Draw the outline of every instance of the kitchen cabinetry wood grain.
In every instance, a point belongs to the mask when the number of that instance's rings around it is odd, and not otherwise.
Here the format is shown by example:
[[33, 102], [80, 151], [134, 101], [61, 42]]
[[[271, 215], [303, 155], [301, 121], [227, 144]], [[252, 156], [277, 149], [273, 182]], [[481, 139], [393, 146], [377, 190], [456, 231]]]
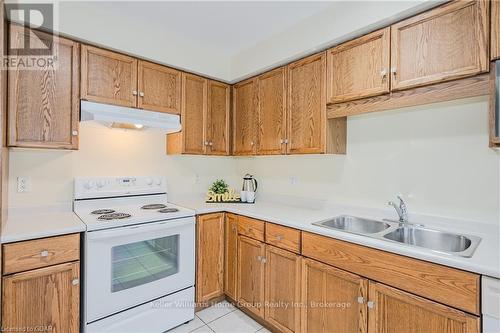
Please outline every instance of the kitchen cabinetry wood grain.
[[239, 303], [260, 318], [264, 318], [264, 304], [265, 296], [264, 292], [265, 274], [265, 265], [262, 259], [265, 255], [265, 244], [259, 241], [240, 235], [238, 237], [238, 257], [237, 255], [238, 267], [237, 297]]
[[355, 244], [309, 233], [302, 232], [302, 254], [306, 256], [339, 268], [392, 286], [471, 313], [479, 315], [480, 276], [475, 274], [423, 261], [402, 256], [379, 250], [368, 248]]
[[[80, 88], [79, 73], [80, 69], [79, 44], [67, 39], [36, 31], [38, 39], [31, 37], [30, 42], [41, 44], [43, 40], [50, 45], [57, 58], [53, 65], [46, 66], [42, 69], [35, 70], [13, 69], [8, 71], [8, 100], [9, 126], [8, 145], [19, 147], [70, 149], [78, 149], [79, 109], [79, 100]], [[10, 29], [10, 36], [11, 48], [20, 47], [27, 37], [34, 32], [21, 26], [11, 24]], [[33, 47], [45, 47], [45, 45], [34, 45]], [[15, 56], [16, 52], [10, 54]]]
[[224, 293], [224, 280], [223, 276], [224, 262], [224, 213], [215, 213], [198, 216], [197, 225], [197, 245], [196, 249], [197, 253], [196, 294], [196, 302], [205, 302], [223, 295]]
[[230, 151], [230, 86], [226, 84], [211, 80], [208, 81], [208, 108], [206, 124], [206, 129], [208, 145], [208, 154], [213, 155], [229, 155]]
[[480, 333], [480, 318], [465, 313], [411, 294], [386, 286], [382, 284], [370, 281], [369, 288], [369, 297], [373, 305], [369, 312], [369, 327], [368, 331], [371, 333], [394, 332], [438, 332], [461, 333]]
[[398, 90], [475, 75], [489, 70], [489, 26], [488, 22], [490, 1], [474, 0], [476, 1], [453, 1], [437, 8], [395, 24], [391, 28], [391, 90]]
[[491, 60], [500, 59], [500, 1], [493, 0], [495, 1], [491, 1]]
[[286, 154], [286, 113], [287, 109], [286, 104], [286, 67], [281, 67], [258, 77], [258, 109], [258, 145], [257, 154], [261, 155], [282, 154]]
[[265, 259], [266, 272], [265, 283], [265, 320], [282, 332], [292, 333], [295, 332], [300, 332], [300, 320], [301, 278], [301, 256], [272, 246], [267, 245]]
[[368, 294], [368, 280], [361, 277], [332, 267], [310, 259], [303, 259], [302, 268], [302, 332], [308, 332], [327, 333], [331, 332], [360, 333], [367, 333], [367, 307], [366, 303]]
[[288, 65], [288, 117], [287, 121], [288, 135], [287, 154], [300, 154], [325, 153], [326, 134], [325, 133], [326, 109], [326, 53], [319, 53]]
[[238, 216], [234, 214], [227, 213], [225, 221], [225, 251], [224, 280], [224, 286], [225, 294], [235, 300], [237, 299], [237, 282], [238, 278], [237, 271], [238, 267], [237, 259], [238, 231]]
[[2, 310], [2, 330], [36, 332], [37, 330], [58, 333], [79, 333], [79, 262], [71, 262], [3, 277]]
[[258, 116], [256, 111], [257, 107], [257, 79], [249, 79], [233, 86], [233, 155], [252, 155], [256, 153], [257, 141], [257, 121]]
[[86, 45], [82, 45], [81, 60], [82, 65], [81, 74], [81, 98], [90, 101], [105, 103], [129, 107], [136, 107], [138, 94], [137, 87], [137, 59], [132, 57], [91, 46]]
[[372, 96], [378, 95], [389, 92], [390, 48], [390, 28], [388, 27], [335, 47], [327, 51], [327, 83], [328, 103], [337, 103]]
[[149, 110], [176, 114], [180, 114], [181, 106], [181, 72], [167, 67], [141, 60], [138, 63], [138, 107]]

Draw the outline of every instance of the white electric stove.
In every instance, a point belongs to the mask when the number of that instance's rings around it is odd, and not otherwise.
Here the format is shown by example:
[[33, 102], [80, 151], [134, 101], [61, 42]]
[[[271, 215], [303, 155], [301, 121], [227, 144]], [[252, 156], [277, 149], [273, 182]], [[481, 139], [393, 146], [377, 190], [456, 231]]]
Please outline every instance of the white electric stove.
[[87, 231], [84, 238], [84, 313], [82, 326], [86, 332], [163, 332], [194, 318], [195, 242], [195, 224], [194, 211], [168, 203], [166, 180], [162, 177], [109, 177], [107, 178], [75, 178], [75, 190], [74, 211], [87, 226]]

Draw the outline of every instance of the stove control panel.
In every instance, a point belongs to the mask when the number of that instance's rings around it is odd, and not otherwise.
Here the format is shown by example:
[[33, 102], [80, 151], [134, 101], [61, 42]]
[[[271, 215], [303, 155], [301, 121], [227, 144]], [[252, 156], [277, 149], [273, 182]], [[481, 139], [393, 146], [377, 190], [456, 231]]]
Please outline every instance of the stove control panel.
[[74, 195], [75, 199], [82, 199], [125, 196], [162, 193], [166, 193], [167, 189], [166, 181], [165, 177], [159, 176], [154, 177], [94, 177], [90, 178], [84, 177], [77, 177], [74, 181]]

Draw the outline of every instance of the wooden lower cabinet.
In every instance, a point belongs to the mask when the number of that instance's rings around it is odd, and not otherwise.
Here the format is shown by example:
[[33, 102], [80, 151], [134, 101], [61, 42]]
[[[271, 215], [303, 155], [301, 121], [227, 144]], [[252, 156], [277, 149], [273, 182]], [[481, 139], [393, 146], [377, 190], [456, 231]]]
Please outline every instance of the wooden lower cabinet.
[[3, 277], [2, 312], [2, 331], [31, 332], [73, 333], [79, 332], [79, 297], [80, 293], [79, 282], [79, 262], [71, 262], [10, 275]]
[[366, 302], [367, 298], [368, 280], [356, 275], [329, 266], [310, 259], [303, 259], [302, 268], [302, 332], [326, 333], [333, 332], [351, 333], [367, 332], [367, 307]]
[[224, 293], [223, 273], [224, 265], [224, 213], [215, 213], [215, 214], [198, 215], [196, 231], [197, 244], [196, 291], [196, 302], [205, 302], [223, 295]]
[[225, 247], [224, 251], [225, 255], [224, 268], [224, 290], [225, 294], [233, 299], [237, 299], [237, 256], [238, 234], [238, 216], [236, 215], [227, 213], [225, 220]]
[[265, 268], [263, 260], [265, 253], [265, 244], [259, 241], [240, 235], [238, 238], [238, 271], [237, 298], [239, 305], [243, 306], [253, 313], [257, 316], [263, 318], [264, 316], [264, 298]]
[[435, 332], [458, 333], [480, 333], [480, 318], [466, 313], [431, 301], [402, 291], [382, 284], [370, 281], [369, 286], [369, 298], [373, 305], [369, 312], [369, 326], [368, 331], [371, 333], [390, 333]]
[[301, 277], [301, 256], [272, 246], [266, 245], [265, 265], [266, 269], [265, 276], [265, 320], [273, 326], [286, 333], [300, 332], [300, 317]]

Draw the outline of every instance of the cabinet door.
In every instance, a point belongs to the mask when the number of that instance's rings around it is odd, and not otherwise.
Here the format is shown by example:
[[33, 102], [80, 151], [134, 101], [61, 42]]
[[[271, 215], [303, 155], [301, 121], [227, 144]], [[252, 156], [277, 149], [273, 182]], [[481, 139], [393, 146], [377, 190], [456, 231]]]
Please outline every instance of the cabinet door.
[[282, 67], [262, 75], [258, 77], [258, 106], [257, 110], [258, 114], [258, 145], [257, 154], [261, 155], [278, 154], [284, 154], [286, 151], [285, 139], [286, 141], [286, 68]]
[[491, 1], [491, 11], [492, 9], [491, 18], [491, 60], [494, 60], [500, 58], [500, 1]]
[[229, 155], [230, 140], [229, 137], [230, 101], [230, 87], [226, 84], [210, 80], [208, 84], [208, 96], [207, 129], [207, 139], [209, 143], [208, 152], [211, 155]]
[[256, 147], [257, 101], [257, 79], [249, 79], [249, 80], [236, 84], [233, 89], [233, 155], [251, 155], [256, 153]]
[[[54, 40], [51, 44], [54, 54], [58, 56], [54, 66], [48, 66], [43, 69], [31, 70], [9, 70], [9, 76], [9, 102], [9, 146], [49, 148], [78, 149], [79, 105], [80, 101], [79, 92], [79, 44], [70, 40], [43, 33], [37, 31], [37, 35], [40, 40]], [[32, 33], [29, 29], [25, 31], [23, 26], [11, 25], [10, 29], [12, 49], [23, 44], [25, 35]], [[31, 41], [41, 43], [32, 38]]]
[[478, 1], [454, 1], [391, 26], [391, 90], [396, 90], [419, 86], [473, 75], [489, 70], [488, 44], [489, 38], [489, 1], [476, 0]]
[[207, 79], [194, 75], [184, 73], [182, 76], [182, 111], [181, 115], [183, 148], [181, 153], [192, 154], [204, 154], [206, 150], [205, 138], [206, 136], [205, 129], [205, 125], [207, 101]]
[[139, 61], [138, 66], [138, 107], [143, 109], [176, 114], [180, 114], [181, 104], [181, 73], [180, 71], [156, 64], [144, 61]]
[[248, 238], [244, 236], [238, 236], [238, 254], [237, 258], [238, 264], [238, 273], [237, 294], [240, 305], [245, 307], [259, 317], [264, 317], [264, 290], [265, 272], [263, 259], [265, 255], [265, 244], [259, 241]]
[[8, 331], [8, 329], [27, 332], [48, 331], [55, 333], [79, 333], [79, 262], [73, 262], [48, 267], [11, 275], [3, 277], [2, 314], [2, 329]]
[[82, 98], [91, 101], [112, 104], [122, 106], [133, 107], [137, 107], [137, 60], [131, 57], [113, 52], [86, 45], [82, 45], [81, 60], [82, 64], [81, 75], [81, 86]]
[[287, 153], [292, 154], [325, 153], [326, 91], [326, 55], [324, 52], [309, 57], [288, 65], [288, 120], [287, 118], [288, 136]]
[[369, 297], [374, 306], [369, 309], [369, 332], [374, 333], [378, 332], [382, 333], [431, 332], [464, 333], [480, 333], [480, 318], [470, 315], [466, 313], [431, 301], [381, 284], [369, 281]]
[[335, 103], [348, 101], [381, 94], [389, 92], [390, 42], [390, 27], [374, 32], [349, 42], [340, 45], [331, 49], [327, 53], [327, 85], [328, 103]]
[[196, 298], [197, 302], [203, 302], [223, 295], [224, 243], [224, 216], [222, 212], [214, 214], [200, 215], [197, 222], [197, 261], [196, 284]]
[[308, 332], [329, 333], [327, 332], [363, 333], [367, 333], [367, 307], [366, 302], [367, 296], [368, 280], [342, 270], [337, 269], [310, 259], [304, 259], [302, 266], [302, 332]]
[[265, 309], [265, 319], [272, 325], [278, 328], [282, 332], [292, 333], [295, 332], [300, 332], [300, 322], [301, 280], [301, 258], [299, 255], [267, 245], [265, 258], [266, 262], [265, 295], [266, 306]]
[[237, 299], [237, 267], [237, 256], [238, 234], [238, 216], [233, 214], [227, 213], [225, 221], [225, 253], [224, 284], [225, 294], [235, 300]]

